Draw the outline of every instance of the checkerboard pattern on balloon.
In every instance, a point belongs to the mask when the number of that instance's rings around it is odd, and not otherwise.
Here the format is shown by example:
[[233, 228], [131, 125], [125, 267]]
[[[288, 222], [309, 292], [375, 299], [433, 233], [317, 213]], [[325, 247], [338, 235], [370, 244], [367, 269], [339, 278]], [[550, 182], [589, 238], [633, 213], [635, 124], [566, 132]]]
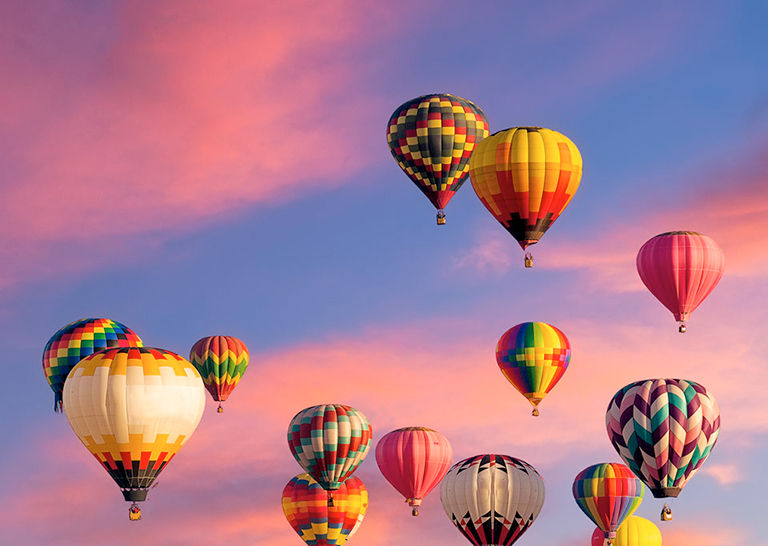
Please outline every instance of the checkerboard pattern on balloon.
[[330, 491], [338, 489], [345, 480], [349, 478], [366, 456], [370, 448], [372, 437], [372, 429], [366, 417], [359, 411], [349, 406], [336, 404], [314, 406], [303, 410], [291, 420], [287, 436], [290, 451], [305, 471], [325, 489]]
[[58, 412], [61, 408], [63, 385], [71, 369], [82, 359], [96, 352], [107, 348], [118, 347], [143, 346], [142, 341], [137, 334], [124, 325], [111, 319], [99, 318], [88, 318], [73, 322], [63, 327], [52, 336], [45, 346], [42, 359], [44, 371], [48, 382], [55, 394], [55, 408]]
[[717, 402], [705, 387], [692, 381], [680, 379], [651, 379], [630, 384], [621, 389], [610, 402], [606, 416], [606, 426], [609, 438], [615, 449], [636, 475], [646, 483], [655, 497], [676, 497], [688, 481], [702, 465], [717, 441], [720, 427], [720, 414]]
[[469, 159], [477, 143], [489, 135], [489, 124], [482, 111], [471, 101], [448, 94], [433, 94], [419, 97], [405, 103], [395, 110], [388, 123], [387, 139], [392, 155], [403, 170], [436, 207], [442, 209], [467, 178], [469, 170]]
[[497, 362], [504, 376], [529, 400], [539, 401], [551, 391], [564, 374], [569, 364], [571, 353], [569, 341], [562, 331], [551, 325], [540, 322], [526, 322], [512, 327], [499, 339], [496, 349]]
[[285, 516], [291, 526], [307, 544], [319, 546], [338, 546], [344, 544], [358, 529], [366, 513], [368, 505], [368, 493], [362, 481], [356, 477], [349, 478], [334, 493], [333, 507], [328, 505], [328, 493], [313, 479], [307, 474], [300, 474], [289, 481], [282, 493], [282, 505]]

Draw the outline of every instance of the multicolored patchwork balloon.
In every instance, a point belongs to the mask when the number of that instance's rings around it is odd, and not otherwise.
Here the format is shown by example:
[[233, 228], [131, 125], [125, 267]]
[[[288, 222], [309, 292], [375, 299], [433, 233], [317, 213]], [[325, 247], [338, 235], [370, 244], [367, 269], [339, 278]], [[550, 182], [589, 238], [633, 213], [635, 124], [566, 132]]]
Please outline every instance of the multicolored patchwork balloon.
[[[652, 522], [644, 518], [637, 516], [631, 516], [618, 528], [615, 538], [613, 542], [613, 546], [662, 546], [662, 536], [658, 527]], [[596, 528], [593, 533], [591, 542], [592, 546], [605, 546], [604, 532], [600, 528]]]
[[63, 409], [74, 432], [119, 486], [126, 501], [132, 502], [131, 520], [141, 513], [135, 503], [146, 500], [147, 491], [157, 476], [169, 463], [195, 430], [201, 418], [205, 403], [205, 390], [199, 374], [189, 362], [175, 353], [161, 349], [146, 347], [108, 349], [91, 355], [79, 362], [71, 371], [64, 386]]
[[544, 483], [538, 472], [526, 462], [506, 455], [484, 454], [465, 459], [452, 466], [442, 481], [440, 491], [443, 508], [455, 526], [468, 541], [477, 546], [509, 546], [515, 543], [532, 524], [539, 514], [544, 503], [545, 493]]
[[324, 404], [304, 409], [293, 418], [288, 428], [287, 438], [290, 451], [301, 467], [329, 493], [329, 503], [333, 506], [333, 492], [341, 487], [342, 483], [350, 477], [365, 458], [369, 450], [372, 438], [372, 429], [366, 417], [358, 410], [347, 405], [333, 404]]
[[60, 411], [62, 407], [62, 393], [65, 379], [74, 366], [82, 359], [96, 352], [107, 348], [118, 347], [141, 347], [143, 343], [139, 336], [126, 326], [113, 320], [104, 318], [89, 318], [79, 320], [71, 323], [58, 330], [49, 340], [44, 348], [42, 360], [44, 372], [47, 380], [55, 395], [55, 411]]
[[650, 379], [629, 384], [616, 393], [609, 405], [606, 415], [606, 426], [609, 438], [615, 449], [635, 474], [647, 484], [655, 498], [677, 497], [681, 490], [703, 464], [717, 440], [720, 427], [720, 412], [715, 398], [701, 385], [692, 381], [680, 379]]
[[538, 404], [551, 391], [561, 378], [569, 365], [571, 351], [569, 342], [565, 335], [554, 326], [541, 322], [525, 322], [511, 328], [500, 337], [496, 349], [496, 357], [499, 367], [506, 378], [533, 406], [533, 416], [539, 416]]
[[388, 122], [387, 141], [393, 156], [402, 169], [438, 210], [438, 224], [445, 224], [444, 208], [466, 179], [469, 167], [469, 159], [477, 143], [489, 135], [489, 124], [482, 111], [472, 101], [448, 94], [430, 94], [406, 102], [396, 109]]
[[308, 545], [317, 546], [339, 546], [346, 543], [354, 534], [362, 523], [368, 507], [368, 493], [362, 481], [356, 477], [348, 478], [335, 493], [335, 498], [333, 506], [328, 505], [328, 493], [308, 474], [304, 473], [292, 478], [285, 487], [282, 494], [282, 505], [285, 516], [291, 526]]
[[632, 515], [641, 503], [644, 493], [644, 487], [642, 483], [627, 466], [619, 463], [600, 463], [588, 467], [579, 473], [574, 480], [572, 490], [575, 501], [579, 507], [598, 527], [603, 532], [603, 536], [609, 546], [615, 540], [617, 530], [628, 517]]
[[674, 231], [658, 235], [647, 241], [639, 250], [636, 261], [637, 269], [642, 281], [655, 297], [672, 312], [675, 318], [680, 324], [679, 331], [683, 334], [686, 330], [685, 322], [689, 319], [690, 315], [712, 291], [721, 279], [724, 269], [724, 254], [715, 241], [706, 235], [691, 231]]
[[[470, 159], [469, 172], [473, 187], [477, 195], [488, 210], [517, 241], [524, 250], [538, 241], [568, 205], [578, 188], [582, 174], [582, 159], [578, 149], [569, 138], [553, 130], [537, 127], [515, 127], [495, 133], [478, 144]], [[526, 267], [532, 267], [532, 256], [526, 251]]]
[[375, 455], [380, 471], [395, 489], [401, 493], [412, 508], [412, 515], [416, 516], [423, 499], [443, 478], [451, 465], [453, 451], [450, 443], [445, 436], [435, 430], [424, 427], [405, 427], [388, 433], [377, 443]]
[[248, 365], [249, 355], [246, 345], [237, 338], [229, 336], [212, 336], [202, 338], [195, 343], [190, 352], [190, 361], [200, 373], [206, 387], [214, 401], [219, 402], [218, 413], [223, 412], [221, 402], [225, 401], [241, 379]]

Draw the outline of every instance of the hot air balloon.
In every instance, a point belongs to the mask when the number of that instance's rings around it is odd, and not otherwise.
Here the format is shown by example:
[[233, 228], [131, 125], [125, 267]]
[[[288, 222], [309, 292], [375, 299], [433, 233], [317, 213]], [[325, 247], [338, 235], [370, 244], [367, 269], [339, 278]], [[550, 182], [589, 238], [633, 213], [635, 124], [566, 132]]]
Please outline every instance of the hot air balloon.
[[346, 480], [335, 493], [335, 501], [333, 506], [328, 506], [328, 494], [315, 480], [305, 473], [292, 478], [285, 487], [282, 494], [282, 506], [286, 519], [302, 540], [312, 546], [339, 546], [346, 543], [357, 530], [361, 524], [368, 508], [368, 493], [362, 481], [355, 476]]
[[113, 320], [102, 318], [87, 318], [70, 323], [59, 330], [49, 339], [44, 349], [42, 360], [46, 378], [55, 395], [55, 411], [60, 411], [62, 406], [62, 392], [65, 380], [70, 371], [81, 359], [103, 349], [114, 347], [120, 347], [143, 346], [142, 340], [134, 332], [124, 325]]
[[470, 159], [469, 172], [474, 190], [487, 209], [518, 242], [525, 252], [525, 267], [533, 267], [533, 257], [526, 249], [537, 242], [568, 205], [579, 185], [582, 174], [582, 158], [575, 144], [565, 136], [553, 130], [537, 127], [515, 127], [495, 133], [478, 144]]
[[[637, 516], [630, 516], [618, 529], [612, 546], [662, 546], [662, 536], [660, 531], [656, 525], [647, 519]], [[592, 536], [592, 546], [604, 546], [605, 542], [604, 533], [600, 528], [596, 528]]]
[[489, 134], [489, 124], [482, 111], [470, 101], [450, 94], [432, 94], [416, 98], [403, 104], [395, 110], [388, 123], [387, 138], [391, 153], [401, 168], [438, 210], [437, 224], [445, 224], [444, 208], [466, 179], [468, 174], [469, 159], [477, 143]]
[[506, 455], [484, 454], [465, 459], [452, 466], [441, 483], [441, 499], [444, 510], [453, 523], [466, 539], [476, 546], [508, 546], [514, 544], [533, 523], [541, 511], [545, 496], [544, 482], [536, 470], [526, 462]]
[[212, 336], [202, 338], [195, 343], [190, 352], [190, 361], [200, 373], [206, 387], [214, 401], [220, 402], [217, 409], [219, 414], [223, 411], [221, 402], [225, 401], [241, 379], [248, 365], [249, 355], [246, 345], [240, 340], [234, 337], [226, 336]]
[[564, 374], [569, 364], [571, 352], [568, 340], [564, 334], [554, 326], [541, 322], [525, 322], [511, 328], [500, 337], [496, 349], [496, 357], [499, 367], [506, 378], [533, 406], [533, 416], [539, 416], [538, 404], [554, 387]]
[[672, 312], [675, 318], [680, 324], [679, 331], [683, 334], [686, 330], [685, 323], [693, 312], [713, 290], [722, 277], [724, 268], [724, 255], [715, 241], [706, 235], [690, 231], [675, 231], [658, 235], [647, 241], [639, 250], [636, 261], [638, 272], [644, 284], [659, 301]]
[[606, 416], [606, 426], [609, 438], [615, 449], [631, 469], [649, 488], [655, 498], [677, 497], [685, 485], [703, 464], [717, 440], [720, 426], [720, 414], [718, 404], [712, 395], [701, 385], [692, 381], [679, 379], [650, 379], [629, 384], [617, 392], [609, 404]]
[[205, 403], [205, 390], [199, 374], [189, 362], [175, 353], [161, 349], [146, 347], [108, 349], [88, 356], [72, 369], [64, 386], [63, 408], [73, 430], [88, 450], [92, 453], [121, 489], [125, 500], [133, 503], [129, 511], [130, 519], [139, 519], [142, 513], [136, 503], [146, 500], [147, 491], [157, 477], [194, 432], [201, 418]]
[[443, 478], [451, 465], [452, 448], [447, 438], [437, 431], [423, 427], [408, 427], [395, 430], [387, 434], [378, 442], [375, 454], [377, 463], [381, 472], [394, 488], [401, 493], [412, 508], [412, 515], [417, 516], [419, 507], [423, 499]]
[[603, 537], [608, 545], [613, 544], [617, 530], [627, 518], [633, 514], [641, 502], [644, 494], [644, 487], [641, 481], [635, 477], [627, 466], [619, 463], [599, 463], [586, 468], [577, 475], [574, 481], [572, 490], [575, 501], [579, 507], [598, 527], [603, 533]]
[[369, 450], [372, 437], [372, 429], [366, 417], [358, 410], [347, 405], [333, 404], [324, 404], [304, 409], [293, 418], [289, 426], [287, 436], [290, 451], [301, 467], [329, 493], [328, 499], [329, 505], [333, 506], [333, 494], [353, 473], [366, 456]]

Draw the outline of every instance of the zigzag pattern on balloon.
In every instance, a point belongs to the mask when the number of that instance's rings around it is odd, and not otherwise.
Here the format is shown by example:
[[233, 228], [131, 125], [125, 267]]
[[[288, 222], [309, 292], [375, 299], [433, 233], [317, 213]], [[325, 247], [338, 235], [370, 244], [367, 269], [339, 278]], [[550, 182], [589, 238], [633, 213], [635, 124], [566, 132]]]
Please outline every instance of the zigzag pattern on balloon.
[[190, 361], [200, 373], [206, 387], [214, 401], [222, 402], [226, 400], [244, 374], [249, 362], [249, 354], [246, 345], [237, 338], [229, 336], [209, 336], [196, 341], [190, 352]]
[[646, 482], [655, 498], [676, 497], [688, 481], [701, 466], [715, 444], [719, 435], [720, 421], [719, 407], [713, 396], [700, 384], [682, 379], [651, 379], [630, 384], [618, 391], [611, 401], [606, 414], [606, 425], [609, 438], [615, 449], [636, 475]]

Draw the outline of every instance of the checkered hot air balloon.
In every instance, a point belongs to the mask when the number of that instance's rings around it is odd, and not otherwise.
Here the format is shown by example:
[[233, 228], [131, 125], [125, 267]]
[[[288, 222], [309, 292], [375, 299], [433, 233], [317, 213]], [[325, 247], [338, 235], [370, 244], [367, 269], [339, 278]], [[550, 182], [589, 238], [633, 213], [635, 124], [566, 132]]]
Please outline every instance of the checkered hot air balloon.
[[568, 205], [578, 188], [582, 174], [582, 159], [578, 149], [569, 138], [553, 130], [537, 127], [515, 127], [495, 133], [478, 144], [470, 159], [469, 172], [473, 187], [477, 195], [488, 210], [517, 241], [526, 253], [525, 266], [532, 267], [532, 256], [526, 249], [537, 242]]
[[335, 492], [333, 506], [328, 505], [328, 493], [308, 474], [304, 473], [292, 478], [285, 487], [282, 494], [282, 506], [286, 519], [302, 540], [313, 546], [340, 546], [353, 536], [362, 523], [368, 507], [368, 493], [362, 481], [356, 477], [348, 478]]
[[606, 426], [609, 439], [618, 453], [632, 471], [646, 484], [656, 498], [677, 497], [685, 485], [703, 464], [717, 440], [720, 427], [720, 412], [715, 398], [701, 385], [692, 381], [680, 379], [650, 379], [629, 384], [617, 392], [609, 404], [606, 416]]
[[[615, 538], [613, 542], [613, 546], [662, 546], [662, 536], [658, 527], [652, 522], [644, 518], [637, 516], [631, 516], [618, 528]], [[591, 541], [592, 546], [605, 546], [604, 532], [598, 527], [594, 530]]]
[[71, 371], [64, 386], [63, 409], [74, 432], [121, 489], [125, 500], [133, 503], [129, 512], [131, 519], [140, 519], [140, 512], [137, 503], [145, 500], [149, 487], [190, 437], [200, 421], [205, 403], [205, 390], [199, 374], [189, 362], [175, 353], [161, 349], [146, 347], [108, 349], [91, 355], [79, 362]]
[[293, 418], [288, 428], [287, 438], [290, 451], [301, 467], [329, 493], [328, 503], [333, 506], [333, 493], [352, 475], [369, 451], [372, 438], [372, 429], [366, 417], [358, 410], [347, 405], [333, 404], [324, 404], [304, 409]]
[[74, 366], [82, 359], [96, 352], [107, 348], [120, 347], [141, 347], [143, 343], [139, 336], [126, 326], [113, 320], [104, 318], [87, 318], [70, 323], [59, 330], [49, 339], [44, 349], [42, 360], [44, 372], [47, 380], [55, 395], [55, 411], [60, 411], [62, 406], [62, 393], [65, 379]]
[[714, 289], [721, 279], [724, 269], [724, 254], [715, 241], [706, 235], [690, 231], [675, 231], [658, 235], [647, 241], [639, 250], [636, 260], [637, 269], [642, 281], [653, 295], [668, 309], [672, 312], [676, 320], [680, 322], [679, 331], [683, 334], [686, 330], [686, 322], [690, 315]]
[[619, 463], [600, 463], [588, 467], [577, 475], [572, 486], [572, 492], [577, 505], [600, 529], [607, 544], [612, 544], [616, 537], [616, 532], [626, 519], [632, 515], [641, 503], [644, 493], [644, 487], [642, 483], [627, 466]]
[[389, 432], [380, 439], [376, 447], [375, 455], [378, 466], [384, 476], [397, 491], [401, 493], [412, 508], [412, 515], [417, 517], [419, 508], [424, 497], [439, 484], [451, 465], [453, 451], [450, 443], [446, 437], [437, 431], [424, 427], [406, 427]]
[[496, 357], [499, 368], [510, 383], [532, 404], [534, 417], [539, 415], [538, 404], [554, 387], [562, 377], [569, 364], [571, 353], [570, 344], [563, 332], [551, 325], [541, 322], [525, 322], [508, 329], [497, 342]]
[[477, 546], [509, 546], [515, 543], [532, 524], [539, 514], [545, 500], [545, 485], [539, 473], [527, 462], [506, 455], [484, 454], [465, 459], [452, 466], [442, 481], [440, 492], [442, 505], [447, 515], [455, 526], [468, 541]]
[[243, 376], [249, 362], [249, 354], [246, 345], [239, 339], [229, 336], [211, 336], [200, 339], [195, 343], [190, 352], [190, 361], [200, 373], [206, 387], [214, 401], [219, 402], [218, 413], [223, 412], [221, 402], [225, 401]]
[[438, 210], [438, 224], [445, 224], [445, 215], [443, 210], [467, 178], [469, 166], [469, 159], [477, 143], [489, 134], [489, 124], [482, 111], [469, 100], [449, 94], [429, 94], [406, 102], [396, 109], [388, 122], [387, 141], [393, 156], [402, 169]]

